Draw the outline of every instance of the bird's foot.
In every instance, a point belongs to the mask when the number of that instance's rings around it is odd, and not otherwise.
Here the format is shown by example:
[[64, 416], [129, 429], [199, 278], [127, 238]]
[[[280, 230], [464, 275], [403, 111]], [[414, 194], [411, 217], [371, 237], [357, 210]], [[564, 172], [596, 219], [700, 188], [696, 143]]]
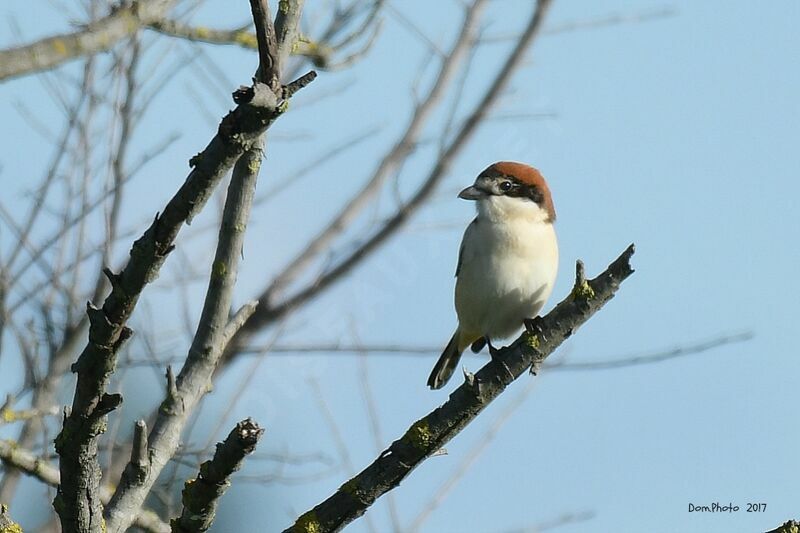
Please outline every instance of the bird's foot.
[[496, 348], [492, 345], [491, 341], [487, 338], [487, 342], [490, 355], [493, 361], [499, 357], [500, 351], [500, 350]]
[[[544, 333], [544, 326], [542, 316], [537, 316], [533, 318], [527, 318], [523, 320], [524, 325], [527, 333], [531, 336], [528, 343], [538, 351], [541, 343], [546, 341], [546, 337]], [[541, 365], [541, 360], [537, 357], [536, 357], [530, 367], [530, 373], [533, 375], [538, 375]]]
[[544, 336], [543, 320], [541, 316], [537, 316], [533, 318], [527, 318], [523, 319], [523, 323], [527, 333], [531, 335], [535, 335], [539, 337], [542, 342], [546, 340], [545, 334]]

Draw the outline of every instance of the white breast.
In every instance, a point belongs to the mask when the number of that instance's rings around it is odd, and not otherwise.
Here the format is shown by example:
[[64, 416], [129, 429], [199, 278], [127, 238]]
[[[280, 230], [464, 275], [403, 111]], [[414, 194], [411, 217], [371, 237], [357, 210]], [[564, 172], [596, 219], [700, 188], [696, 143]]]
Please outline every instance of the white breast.
[[[507, 216], [507, 205], [502, 217], [492, 211], [492, 204], [479, 207], [480, 215], [465, 231], [455, 295], [456, 309], [462, 334], [468, 337], [488, 336], [492, 339], [503, 339], [511, 336], [521, 328], [523, 319], [536, 317], [550, 295], [556, 278], [558, 263], [557, 241], [553, 225], [534, 216]], [[505, 202], [519, 202], [522, 200], [501, 198]]]

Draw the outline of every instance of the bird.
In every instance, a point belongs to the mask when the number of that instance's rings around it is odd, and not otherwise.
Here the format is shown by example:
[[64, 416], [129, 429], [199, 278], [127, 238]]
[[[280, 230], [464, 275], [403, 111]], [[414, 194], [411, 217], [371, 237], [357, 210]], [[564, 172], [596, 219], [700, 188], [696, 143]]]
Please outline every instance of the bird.
[[492, 341], [512, 336], [537, 316], [551, 294], [557, 276], [559, 253], [554, 225], [556, 214], [549, 188], [540, 170], [519, 162], [501, 161], [491, 165], [479, 174], [472, 185], [462, 190], [457, 197], [476, 202], [477, 215], [465, 230], [458, 255], [454, 301], [459, 324], [434, 367], [426, 384], [432, 389], [441, 389], [451, 377], [465, 349], [469, 346], [478, 354], [488, 343], [491, 356], [497, 354]]

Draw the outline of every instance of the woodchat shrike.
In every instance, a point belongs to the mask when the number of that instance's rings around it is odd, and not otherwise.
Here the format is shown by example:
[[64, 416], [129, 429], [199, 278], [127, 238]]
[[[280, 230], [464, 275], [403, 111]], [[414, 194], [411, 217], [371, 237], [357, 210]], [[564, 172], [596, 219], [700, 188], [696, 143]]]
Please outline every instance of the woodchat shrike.
[[478, 175], [473, 185], [461, 191], [458, 198], [476, 201], [478, 214], [465, 231], [460, 248], [456, 271], [455, 306], [458, 318], [458, 327], [437, 362], [428, 380], [428, 386], [434, 390], [443, 387], [451, 377], [464, 350], [470, 345], [477, 354], [487, 343], [493, 353], [492, 340], [507, 338], [520, 330], [526, 320], [536, 317], [551, 294], [558, 270], [558, 243], [553, 225], [556, 215], [548, 185], [538, 170], [525, 164], [513, 162], [498, 162], [490, 166]]

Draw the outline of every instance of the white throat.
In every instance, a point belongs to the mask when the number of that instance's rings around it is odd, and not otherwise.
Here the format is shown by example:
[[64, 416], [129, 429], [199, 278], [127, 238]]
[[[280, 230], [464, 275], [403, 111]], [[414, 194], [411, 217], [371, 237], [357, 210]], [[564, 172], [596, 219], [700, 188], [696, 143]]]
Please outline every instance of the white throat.
[[509, 224], [514, 225], [522, 223], [529, 223], [538, 224], [549, 223], [549, 215], [547, 211], [534, 202], [526, 198], [513, 197], [496, 195], [490, 195], [478, 201], [477, 209], [479, 219], [488, 221], [494, 224]]

